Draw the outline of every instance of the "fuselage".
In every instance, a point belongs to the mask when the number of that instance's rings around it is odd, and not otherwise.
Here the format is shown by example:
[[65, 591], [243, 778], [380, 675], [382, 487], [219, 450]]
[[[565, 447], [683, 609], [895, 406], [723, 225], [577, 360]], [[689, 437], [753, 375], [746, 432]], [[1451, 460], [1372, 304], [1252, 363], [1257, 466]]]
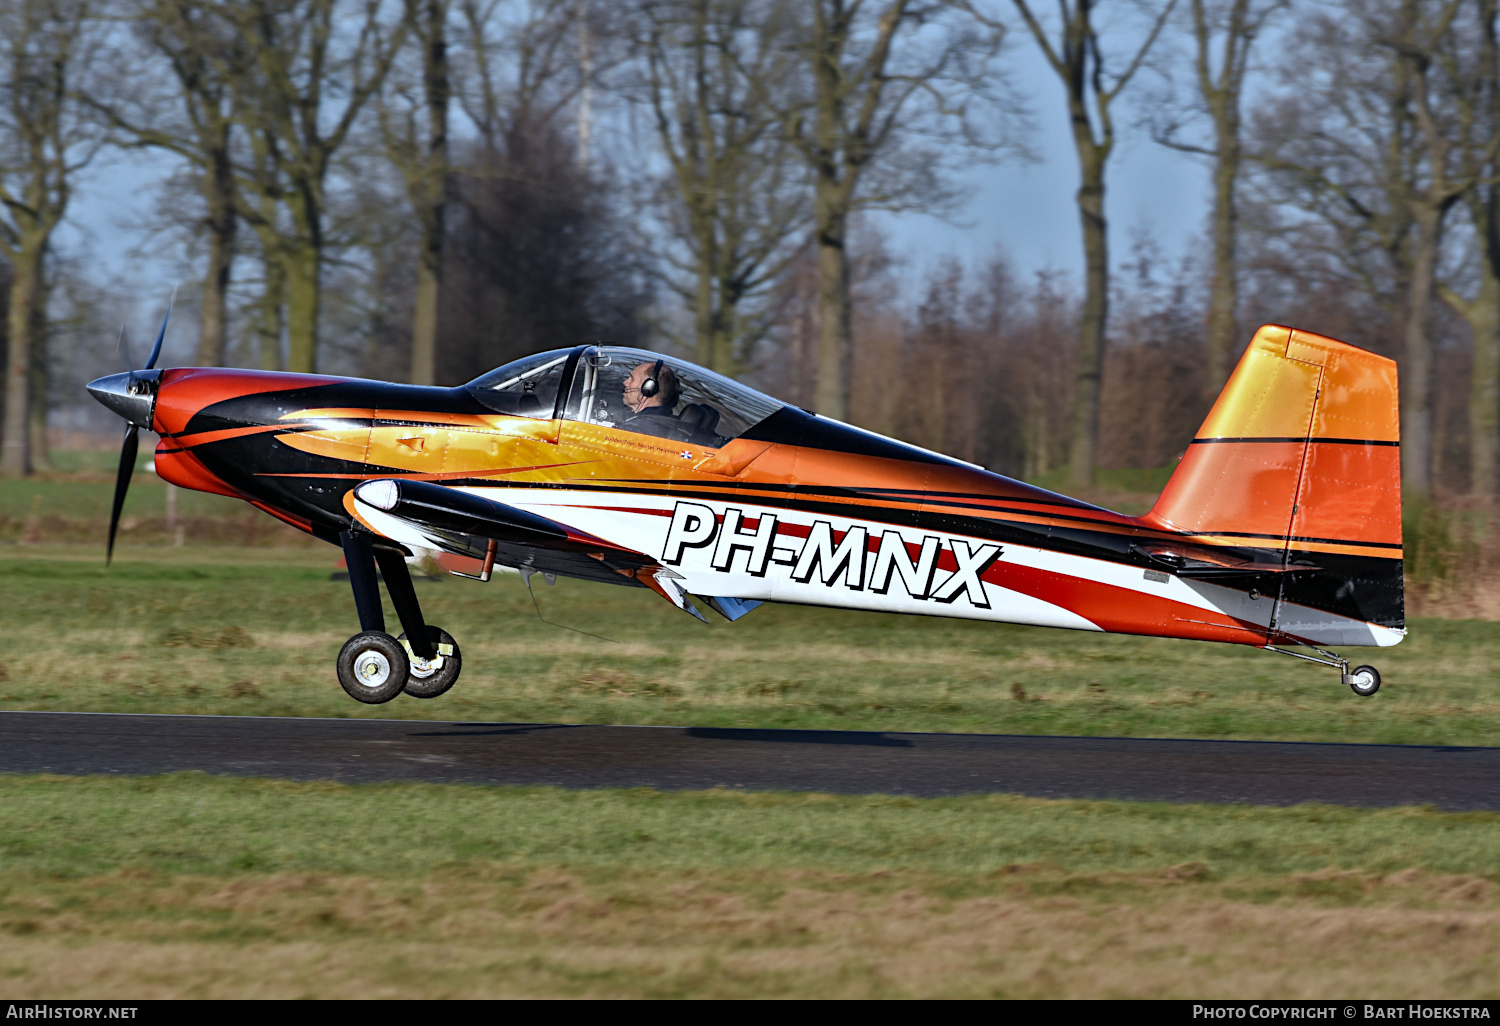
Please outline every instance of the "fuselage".
[[[1278, 603], [1298, 602], [1306, 639], [1322, 644], [1391, 645], [1401, 638], [1399, 616], [1342, 587], [1335, 553], [1303, 577], [1297, 594], [1265, 594], [1264, 577], [1228, 572], [1211, 579], [1172, 572], [1172, 560], [1186, 551], [1182, 534], [784, 405], [732, 438], [701, 434], [717, 445], [660, 437], [579, 417], [509, 414], [479, 400], [472, 387], [436, 388], [332, 377], [211, 368], [161, 371], [148, 426], [162, 437], [154, 458], [158, 475], [179, 486], [235, 496], [304, 531], [337, 543], [340, 531], [364, 528], [413, 550], [427, 547], [479, 559], [487, 539], [431, 531], [381, 514], [356, 500], [352, 491], [363, 482], [382, 479], [428, 481], [483, 496], [656, 561], [692, 594], [968, 618], [1261, 645], [1290, 638], [1271, 627]], [[640, 584], [581, 543], [557, 550], [503, 548], [500, 562], [618, 584]], [[1251, 567], [1285, 559], [1283, 546], [1217, 547], [1214, 558]]]

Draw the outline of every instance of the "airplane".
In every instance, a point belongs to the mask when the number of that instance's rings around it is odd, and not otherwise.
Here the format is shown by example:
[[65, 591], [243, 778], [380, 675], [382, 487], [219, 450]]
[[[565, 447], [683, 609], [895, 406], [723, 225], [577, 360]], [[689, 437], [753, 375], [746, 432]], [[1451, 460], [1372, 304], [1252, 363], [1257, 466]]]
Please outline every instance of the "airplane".
[[[463, 656], [455, 639], [424, 619], [407, 564], [438, 559], [459, 575], [487, 582], [497, 568], [646, 589], [705, 622], [704, 609], [735, 622], [764, 602], [807, 604], [1249, 645], [1334, 667], [1356, 695], [1373, 696], [1382, 683], [1374, 666], [1354, 666], [1331, 646], [1393, 646], [1405, 638], [1397, 375], [1394, 361], [1327, 337], [1274, 324], [1260, 327], [1150, 512], [1130, 517], [793, 406], [671, 355], [600, 343], [528, 355], [458, 387], [431, 387], [311, 374], [208, 367], [156, 369], [166, 320], [144, 369], [101, 377], [86, 386], [98, 401], [127, 421], [109, 529], [109, 560], [142, 429], [156, 433], [155, 472], [172, 485], [234, 497], [343, 550], [360, 627], [337, 656], [337, 679], [350, 697], [367, 704], [443, 695], [459, 678]], [[382, 579], [403, 631], [388, 634], [378, 589]]]

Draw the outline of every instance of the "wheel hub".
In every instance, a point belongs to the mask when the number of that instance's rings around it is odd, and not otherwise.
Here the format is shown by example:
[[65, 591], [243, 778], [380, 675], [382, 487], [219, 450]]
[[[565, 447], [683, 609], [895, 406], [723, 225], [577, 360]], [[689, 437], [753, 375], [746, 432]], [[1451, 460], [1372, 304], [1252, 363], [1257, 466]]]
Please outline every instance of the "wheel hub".
[[418, 679], [428, 679], [442, 669], [445, 663], [445, 656], [450, 655], [452, 651], [452, 645], [440, 643], [436, 644], [437, 652], [431, 659], [424, 659], [416, 655], [413, 650], [409, 639], [403, 635], [400, 642], [407, 655], [409, 664], [409, 676]]
[[423, 659], [409, 654], [410, 676], [420, 679], [425, 679], [432, 676], [442, 668], [444, 661], [443, 656], [439, 655], [435, 656], [430, 660]]
[[361, 685], [371, 688], [379, 688], [387, 682], [391, 675], [391, 664], [385, 655], [377, 651], [368, 650], [361, 653], [354, 661], [354, 677]]

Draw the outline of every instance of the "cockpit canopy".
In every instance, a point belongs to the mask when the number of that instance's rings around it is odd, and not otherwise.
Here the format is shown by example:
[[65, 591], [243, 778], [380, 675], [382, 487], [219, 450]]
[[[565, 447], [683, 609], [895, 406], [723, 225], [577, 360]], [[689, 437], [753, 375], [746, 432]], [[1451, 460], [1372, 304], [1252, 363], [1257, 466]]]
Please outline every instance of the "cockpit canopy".
[[495, 412], [544, 419], [560, 418], [653, 435], [704, 447], [719, 447], [781, 409], [786, 405], [732, 380], [682, 360], [647, 351], [613, 346], [589, 346], [530, 355], [483, 375], [466, 386], [471, 395]]

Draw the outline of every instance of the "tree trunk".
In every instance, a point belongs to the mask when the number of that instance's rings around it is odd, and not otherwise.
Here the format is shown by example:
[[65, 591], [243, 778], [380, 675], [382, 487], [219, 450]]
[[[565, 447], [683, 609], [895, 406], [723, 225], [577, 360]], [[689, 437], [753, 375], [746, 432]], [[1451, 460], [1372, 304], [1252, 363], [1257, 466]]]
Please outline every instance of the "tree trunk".
[[1495, 237], [1494, 206], [1497, 198], [1490, 187], [1468, 198], [1474, 222], [1478, 227], [1480, 258], [1477, 262], [1480, 286], [1471, 300], [1446, 287], [1441, 294], [1449, 306], [1463, 317], [1472, 330], [1472, 356], [1468, 402], [1469, 449], [1469, 494], [1484, 499], [1496, 494], [1500, 455], [1500, 238]]
[[12, 274], [7, 325], [8, 331], [3, 438], [0, 442], [0, 475], [11, 478], [28, 476], [32, 470], [29, 445], [30, 417], [32, 344], [35, 322], [35, 309], [40, 292], [43, 242], [24, 239], [19, 252], [12, 260]]
[[321, 221], [323, 210], [321, 193], [316, 179], [304, 179], [296, 184], [287, 199], [293, 228], [292, 236], [283, 240], [278, 252], [283, 263], [288, 343], [287, 370], [296, 373], [316, 373], [319, 324], [321, 309], [321, 274], [324, 253]]
[[1500, 281], [1485, 267], [1478, 296], [1466, 311], [1473, 338], [1473, 360], [1470, 383], [1469, 409], [1470, 459], [1470, 494], [1480, 497], [1490, 497], [1496, 492], [1497, 447], [1500, 443]]
[[38, 271], [38, 281], [33, 302], [32, 330], [30, 342], [30, 400], [28, 434], [30, 468], [32, 472], [51, 470], [50, 448], [47, 430], [49, 407], [49, 369], [47, 323], [48, 283], [44, 257]]
[[425, 9], [427, 30], [424, 34], [424, 82], [429, 134], [424, 171], [417, 192], [422, 234], [412, 338], [411, 382], [430, 386], [437, 381], [437, 351], [448, 172], [448, 106], [451, 89], [446, 48], [446, 23], [448, 8], [447, 0], [426, 0]]
[[[440, 265], [435, 266], [427, 260], [431, 252], [424, 247], [424, 252], [418, 266], [412, 339], [411, 383], [421, 385], [435, 385], [437, 380], [436, 357], [441, 281]], [[440, 250], [436, 255], [441, 260]]]
[[840, 59], [848, 24], [843, 3], [835, 2], [828, 10], [820, 0], [814, 4], [815, 25], [810, 53], [816, 95], [815, 106], [814, 214], [817, 249], [819, 332], [817, 347], [817, 381], [814, 401], [817, 412], [838, 420], [848, 420], [852, 354], [849, 268], [846, 244], [849, 210], [859, 169], [848, 165], [847, 139], [843, 135], [842, 113], [846, 83]]
[[227, 150], [214, 154], [213, 165], [206, 175], [204, 190], [209, 212], [208, 224], [210, 245], [208, 267], [204, 280], [202, 301], [201, 330], [196, 360], [199, 366], [219, 366], [225, 362], [227, 327], [227, 305], [238, 222], [233, 206], [233, 172]]
[[704, 366], [728, 377], [735, 377], [741, 371], [740, 356], [735, 347], [738, 329], [737, 312], [742, 296], [736, 291], [736, 283], [732, 280], [733, 268], [726, 265], [729, 261], [721, 259], [722, 251], [715, 247], [713, 259], [706, 269], [708, 273], [706, 319], [700, 322], [700, 345], [704, 353]]
[[1404, 347], [1405, 365], [1402, 369], [1401, 423], [1403, 489], [1411, 496], [1428, 495], [1432, 489], [1431, 344], [1428, 330], [1442, 213], [1428, 205], [1420, 205], [1414, 212], [1417, 234], [1404, 328]]
[[714, 355], [713, 348], [715, 265], [715, 251], [713, 246], [712, 229], [697, 231], [698, 244], [694, 306], [695, 357], [698, 362], [711, 369], [718, 370], [713, 364]]
[[288, 342], [288, 371], [304, 373], [316, 373], [317, 362], [318, 323], [321, 297], [320, 283], [321, 253], [315, 244], [300, 240], [284, 256]]
[[1500, 190], [1492, 185], [1472, 191], [1467, 198], [1472, 220], [1478, 229], [1480, 257], [1478, 263], [1480, 286], [1473, 302], [1453, 304], [1471, 325], [1473, 354], [1469, 400], [1470, 458], [1470, 494], [1481, 497], [1494, 496], [1499, 485], [1500, 437]]
[[1082, 184], [1077, 194], [1083, 237], [1086, 268], [1086, 289], [1079, 329], [1078, 369], [1075, 388], [1069, 474], [1073, 486], [1093, 485], [1096, 468], [1100, 398], [1107, 329], [1109, 279], [1107, 229], [1104, 213], [1104, 157], [1097, 147], [1080, 144], [1079, 149]]
[[274, 371], [282, 369], [281, 342], [283, 327], [283, 304], [285, 289], [285, 276], [281, 260], [273, 254], [268, 256], [265, 262], [265, 281], [263, 291], [258, 303], [257, 333], [260, 368], [266, 370]]
[[716, 290], [719, 297], [719, 304], [713, 319], [710, 340], [713, 362], [709, 364], [709, 368], [728, 377], [736, 377], [741, 369], [739, 354], [734, 350], [739, 326], [737, 320], [738, 299], [733, 293], [733, 285], [720, 279]]
[[839, 420], [847, 420], [849, 396], [849, 368], [852, 351], [849, 270], [846, 246], [847, 214], [841, 209], [829, 209], [833, 205], [820, 199], [817, 232], [819, 285], [818, 292], [819, 326], [817, 387], [814, 405], [818, 413]]
[[1228, 380], [1237, 332], [1237, 214], [1235, 190], [1240, 158], [1237, 126], [1220, 123], [1223, 119], [1216, 118], [1217, 138], [1217, 158], [1214, 170], [1213, 253], [1214, 263], [1206, 335], [1207, 363], [1206, 398], [1210, 403], [1216, 398]]

